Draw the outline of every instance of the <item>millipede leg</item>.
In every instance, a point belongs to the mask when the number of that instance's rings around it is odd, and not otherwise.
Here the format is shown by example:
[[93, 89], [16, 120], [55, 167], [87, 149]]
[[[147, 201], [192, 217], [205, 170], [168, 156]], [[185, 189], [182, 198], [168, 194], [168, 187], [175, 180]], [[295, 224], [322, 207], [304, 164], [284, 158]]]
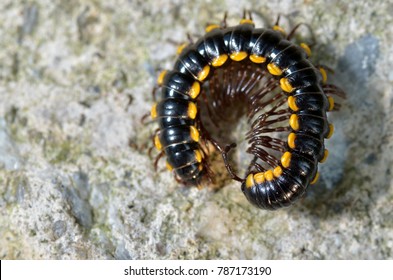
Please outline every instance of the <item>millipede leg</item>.
[[225, 166], [232, 179], [243, 183], [244, 179], [242, 179], [234, 172], [232, 167], [230, 163], [229, 164], [228, 155], [229, 151], [233, 148], [236, 147], [236, 144], [234, 143], [231, 144], [226, 146], [224, 150], [214, 139], [210, 138], [209, 140], [221, 154], [225, 164]]
[[279, 13], [277, 17], [277, 19], [275, 23], [275, 26], [278, 26], [279, 24], [280, 19], [281, 15], [281, 13]]
[[156, 172], [157, 170], [158, 162], [163, 156], [165, 154], [164, 151], [161, 151], [157, 156], [154, 162], [154, 167]]
[[325, 92], [326, 93], [332, 95], [336, 95], [344, 99], [346, 99], [346, 95], [344, 91], [340, 88], [336, 86], [331, 84], [326, 84], [328, 85], [323, 85], [322, 87]]
[[187, 38], [190, 44], [193, 44], [194, 42], [194, 41], [191, 34], [189, 33], [187, 33]]
[[249, 9], [248, 11], [249, 19], [252, 20], [253, 20], [252, 15], [252, 13]]
[[237, 181], [242, 182], [245, 180], [243, 179], [242, 179], [235, 174], [228, 160], [228, 158], [227, 156], [229, 152], [231, 149], [236, 147], [236, 143], [232, 143], [232, 144], [226, 146], [224, 152], [221, 152], [225, 165], [225, 166], [227, 170], [231, 176], [231, 178]]
[[156, 102], [157, 98], [156, 97], [157, 91], [158, 91], [160, 87], [161, 86], [155, 85], [152, 90], [152, 97], [154, 102]]
[[173, 172], [174, 176], [175, 179], [177, 183], [181, 184], [185, 184], [185, 182], [175, 173], [177, 172]]
[[[227, 145], [224, 150], [219, 143], [214, 139], [213, 139], [200, 121], [199, 120], [198, 125], [202, 133], [200, 134], [205, 136], [203, 137], [212, 144], [221, 154], [225, 164], [225, 166], [232, 179], [236, 180], [237, 181], [241, 182], [245, 181], [238, 176], [237, 176], [233, 170], [233, 169], [229, 162], [228, 158], [228, 154], [230, 150], [236, 147], [236, 143], [231, 143], [233, 144]], [[210, 170], [210, 167], [209, 169], [206, 170]]]
[[215, 183], [214, 177], [214, 173], [211, 169], [208, 163], [205, 161], [203, 164], [203, 165], [206, 171], [207, 175], [208, 176], [206, 176], [210, 183], [213, 184]]
[[150, 115], [150, 113], [146, 113], [141, 117], [140, 121], [142, 124], [143, 125], [147, 124], [147, 122], [145, 122], [146, 120]]
[[149, 149], [148, 152], [148, 156], [151, 157], [151, 153], [153, 148], [155, 147], [154, 140], [157, 134], [158, 134], [160, 130], [158, 127], [154, 132], [152, 136], [151, 137], [152, 145]]
[[315, 45], [316, 42], [315, 37], [312, 31], [312, 27], [309, 24], [305, 23], [300, 23], [293, 27], [292, 29], [287, 36], [286, 40], [291, 40], [298, 29], [302, 26], [306, 26], [310, 32], [311, 34], [312, 39], [312, 43], [309, 44], [310, 47]]
[[153, 147], [152, 145], [150, 148], [149, 146], [148, 153], [149, 158], [151, 158], [151, 154]]
[[220, 25], [222, 28], [226, 28], [227, 26], [227, 21], [226, 23], [227, 19], [228, 13], [226, 10], [224, 13], [224, 17], [220, 24]]

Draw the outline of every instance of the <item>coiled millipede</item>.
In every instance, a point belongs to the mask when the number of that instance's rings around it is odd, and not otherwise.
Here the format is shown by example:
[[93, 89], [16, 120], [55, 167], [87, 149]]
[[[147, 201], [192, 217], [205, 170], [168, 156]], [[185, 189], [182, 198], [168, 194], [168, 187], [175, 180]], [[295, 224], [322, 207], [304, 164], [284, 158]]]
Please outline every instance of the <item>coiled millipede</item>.
[[[151, 111], [151, 117], [159, 122], [159, 129], [153, 137], [155, 146], [161, 153], [166, 155], [168, 169], [173, 170], [180, 181], [187, 185], [200, 185], [202, 180], [211, 174], [202, 142], [209, 141], [221, 152], [228, 171], [232, 178], [241, 182], [241, 188], [248, 201], [260, 208], [273, 210], [290, 205], [304, 195], [308, 186], [318, 180], [318, 162], [324, 162], [329, 154], [323, 140], [332, 137], [334, 128], [327, 120], [326, 112], [339, 108], [331, 95], [343, 96], [343, 92], [335, 86], [326, 83], [327, 77], [325, 68], [316, 66], [309, 60], [311, 49], [304, 43], [297, 45], [291, 41], [292, 31], [288, 37], [278, 23], [271, 28], [256, 28], [250, 14], [248, 19], [245, 15], [238, 26], [227, 27], [225, 21], [220, 25], [211, 25], [207, 26], [205, 35], [195, 42], [179, 47], [179, 55], [172, 70], [163, 71], [158, 78], [158, 84], [161, 95], [159, 102], [154, 104]], [[205, 105], [208, 113], [202, 117], [218, 120], [227, 107], [239, 104], [245, 110], [250, 128], [245, 137], [248, 142], [248, 148], [246, 152], [253, 157], [243, 178], [236, 175], [228, 160], [227, 153], [234, 145], [223, 147], [213, 139], [205, 128], [200, 113], [201, 104]]]

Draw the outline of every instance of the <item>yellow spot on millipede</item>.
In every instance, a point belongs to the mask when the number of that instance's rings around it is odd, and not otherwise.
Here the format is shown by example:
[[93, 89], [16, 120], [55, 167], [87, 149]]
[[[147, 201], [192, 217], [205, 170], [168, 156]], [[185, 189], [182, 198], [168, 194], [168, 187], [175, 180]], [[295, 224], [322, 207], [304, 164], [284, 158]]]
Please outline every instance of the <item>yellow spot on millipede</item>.
[[184, 44], [179, 45], [176, 52], [177, 52], [177, 55], [179, 55], [184, 49], [187, 45], [187, 43], [182, 43]]
[[210, 66], [208, 65], [206, 65], [201, 71], [198, 75], [197, 78], [199, 81], [203, 81], [209, 74], [210, 70]]
[[173, 168], [169, 163], [167, 160], [166, 165], [167, 170], [172, 171], [173, 169]]
[[157, 103], [156, 103], [152, 106], [151, 111], [151, 116], [154, 120], [157, 116]]
[[158, 135], [157, 134], [154, 138], [154, 144], [157, 150], [160, 151], [162, 149], [162, 145], [161, 143]]
[[288, 152], [285, 152], [281, 158], [281, 163], [284, 168], [288, 168], [290, 166], [291, 156], [292, 156], [290, 152], [286, 151]]
[[327, 139], [331, 138], [334, 132], [334, 128], [333, 124], [329, 124], [329, 132], [327, 136], [326, 135], [326, 139]]
[[294, 89], [287, 78], [281, 78], [280, 81], [280, 86], [282, 90], [288, 93], [292, 92]]
[[269, 63], [267, 66], [267, 68], [269, 72], [270, 73], [277, 76], [282, 75], [282, 71], [279, 67], [272, 63]]
[[198, 163], [202, 162], [202, 157], [203, 159], [202, 154], [199, 150], [195, 150], [195, 158]]
[[323, 157], [320, 161], [320, 163], [324, 163], [326, 160], [329, 154], [329, 151], [326, 149], [325, 148]]
[[254, 25], [254, 22], [250, 19], [242, 19], [240, 22], [240, 24], [250, 24]]
[[300, 46], [306, 53], [309, 58], [311, 55], [311, 50], [309, 46], [305, 43], [301, 43]]
[[199, 95], [200, 91], [200, 85], [198, 81], [195, 81], [191, 87], [189, 91], [189, 96], [193, 99], [194, 99]]
[[253, 187], [254, 185], [254, 181], [253, 174], [251, 173], [247, 176], [246, 181], [246, 187], [249, 188]]
[[215, 29], [221, 28], [220, 27], [220, 26], [216, 24], [210, 24], [212, 25], [208, 25], [205, 29], [206, 34], [207, 33]]
[[299, 123], [299, 119], [297, 115], [296, 114], [292, 114], [290, 118], [289, 123], [292, 129], [296, 131], [299, 130], [300, 126]]
[[157, 83], [158, 85], [162, 85], [166, 74], [167, 72], [167, 70], [163, 70], [159, 75], [157, 79]]
[[299, 109], [299, 108], [296, 103], [296, 98], [292, 96], [289, 96], [288, 99], [288, 105], [290, 109], [294, 111], [298, 111]]
[[249, 59], [253, 62], [257, 64], [264, 63], [266, 60], [266, 58], [261, 56], [258, 56], [254, 54], [253, 54], [249, 56]]
[[257, 172], [254, 176], [254, 180], [256, 184], [260, 184], [264, 182], [265, 180], [264, 173], [262, 172], [258, 173]]
[[196, 142], [200, 141], [199, 140], [199, 133], [198, 129], [194, 126], [190, 126], [190, 135], [191, 139], [195, 141]]
[[189, 102], [187, 113], [187, 114], [190, 119], [195, 119], [197, 114], [197, 107], [195, 103], [193, 102]]
[[222, 54], [220, 55], [212, 61], [211, 65], [215, 67], [219, 67], [221, 66], [227, 61], [228, 57], [228, 55], [226, 54]]
[[328, 110], [331, 111], [332, 111], [334, 107], [334, 102], [335, 104], [334, 99], [334, 98], [330, 96], [328, 98], [329, 106]]
[[274, 25], [272, 28], [272, 29], [280, 32], [285, 35], [286, 34], [285, 30], [281, 27], [277, 25]]
[[310, 183], [312, 185], [316, 183], [318, 181], [319, 177], [319, 172], [317, 172], [314, 178]]
[[288, 146], [292, 149], [296, 148], [295, 147], [295, 144], [296, 134], [292, 132], [288, 135]]
[[274, 179], [274, 175], [272, 170], [267, 170], [264, 174], [265, 179], [268, 181], [272, 181]]
[[320, 66], [319, 70], [322, 76], [322, 82], [325, 83], [326, 83], [327, 79], [327, 73], [325, 69], [321, 67]]
[[283, 172], [281, 167], [279, 166], [278, 166], [274, 168], [273, 173], [276, 178], [279, 178], [277, 177], [281, 176], [282, 172]]
[[230, 56], [231, 59], [235, 61], [241, 61], [245, 59], [248, 55], [247, 52], [243, 51], [240, 52], [232, 53]]

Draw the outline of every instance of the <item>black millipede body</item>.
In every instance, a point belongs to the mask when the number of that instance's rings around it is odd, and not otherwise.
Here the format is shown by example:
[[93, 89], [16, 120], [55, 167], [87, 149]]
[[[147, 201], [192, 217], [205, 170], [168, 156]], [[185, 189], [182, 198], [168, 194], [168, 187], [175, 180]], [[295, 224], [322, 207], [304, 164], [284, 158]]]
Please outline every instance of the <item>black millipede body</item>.
[[[168, 169], [173, 170], [180, 181], [187, 185], [200, 185], [202, 180], [211, 175], [207, 162], [208, 155], [204, 151], [201, 139], [211, 141], [222, 154], [229, 172], [233, 178], [241, 182], [241, 188], [246, 197], [253, 205], [265, 209], [273, 210], [290, 205], [304, 195], [308, 186], [318, 179], [318, 162], [324, 162], [328, 154], [323, 142], [333, 134], [333, 127], [327, 120], [326, 112], [334, 108], [334, 102], [331, 94], [340, 95], [340, 90], [334, 86], [326, 84], [326, 71], [317, 67], [309, 60], [310, 50], [306, 44], [297, 45], [290, 41], [277, 25], [272, 28], [255, 28], [252, 19], [242, 19], [240, 24], [232, 27], [209, 25], [206, 29], [206, 34], [197, 41], [182, 48], [172, 70], [162, 72], [158, 79], [160, 94], [160, 100], [152, 106], [151, 116], [159, 122], [159, 129], [154, 138], [154, 143], [157, 149], [166, 155]], [[219, 119], [223, 109], [241, 99], [247, 111], [247, 116], [251, 127], [246, 136], [249, 146], [247, 151], [253, 158], [243, 179], [236, 175], [227, 161], [226, 153], [230, 150], [221, 147], [210, 135], [204, 127], [201, 119], [200, 104], [205, 102], [209, 112], [209, 117]], [[281, 139], [271, 133], [285, 133], [286, 139]]]

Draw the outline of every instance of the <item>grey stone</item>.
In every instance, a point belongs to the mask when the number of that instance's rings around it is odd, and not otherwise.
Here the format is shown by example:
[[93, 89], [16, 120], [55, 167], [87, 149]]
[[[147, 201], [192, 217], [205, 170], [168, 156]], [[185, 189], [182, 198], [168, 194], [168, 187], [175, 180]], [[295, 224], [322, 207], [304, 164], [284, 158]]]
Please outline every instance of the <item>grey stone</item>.
[[[393, 190], [392, 186], [393, 132], [393, 78], [392, 73], [393, 55], [392, 2], [388, 1], [336, 1], [327, 10], [326, 1], [258, 1], [252, 4], [230, 0], [216, 1], [93, 1], [88, 2], [37, 0], [31, 5], [22, 0], [3, 0], [0, 5], [0, 177], [0, 259], [393, 259]], [[153, 104], [151, 93], [159, 70], [171, 68], [176, 56], [175, 42], [187, 42], [187, 34], [204, 34], [205, 23], [219, 23], [228, 10], [228, 24], [238, 24], [243, 8], [252, 10], [259, 27], [265, 22], [274, 23], [279, 12], [289, 17], [282, 17], [282, 24], [286, 30], [300, 22], [308, 22], [316, 39], [312, 59], [335, 70], [329, 78], [344, 90], [347, 96], [340, 111], [329, 114], [329, 119], [335, 126], [335, 135], [326, 143], [331, 155], [320, 168], [321, 176], [319, 183], [309, 189], [307, 196], [291, 208], [273, 212], [260, 211], [248, 203], [241, 192], [239, 184], [226, 178], [223, 171], [216, 176], [220, 190], [206, 188], [202, 190], [180, 186], [169, 172], [163, 171], [164, 163], [160, 160], [158, 173], [153, 169], [154, 153], [148, 157], [149, 138], [156, 128], [154, 124], [142, 124], [140, 120]], [[238, 156], [243, 162], [244, 153]]]
[[21, 162], [18, 149], [17, 146], [10, 136], [9, 133], [5, 119], [1, 118], [0, 119], [0, 166], [6, 170], [16, 170], [20, 168]]
[[53, 234], [55, 239], [57, 239], [61, 237], [65, 233], [66, 229], [66, 225], [64, 221], [58, 220], [53, 225]]

